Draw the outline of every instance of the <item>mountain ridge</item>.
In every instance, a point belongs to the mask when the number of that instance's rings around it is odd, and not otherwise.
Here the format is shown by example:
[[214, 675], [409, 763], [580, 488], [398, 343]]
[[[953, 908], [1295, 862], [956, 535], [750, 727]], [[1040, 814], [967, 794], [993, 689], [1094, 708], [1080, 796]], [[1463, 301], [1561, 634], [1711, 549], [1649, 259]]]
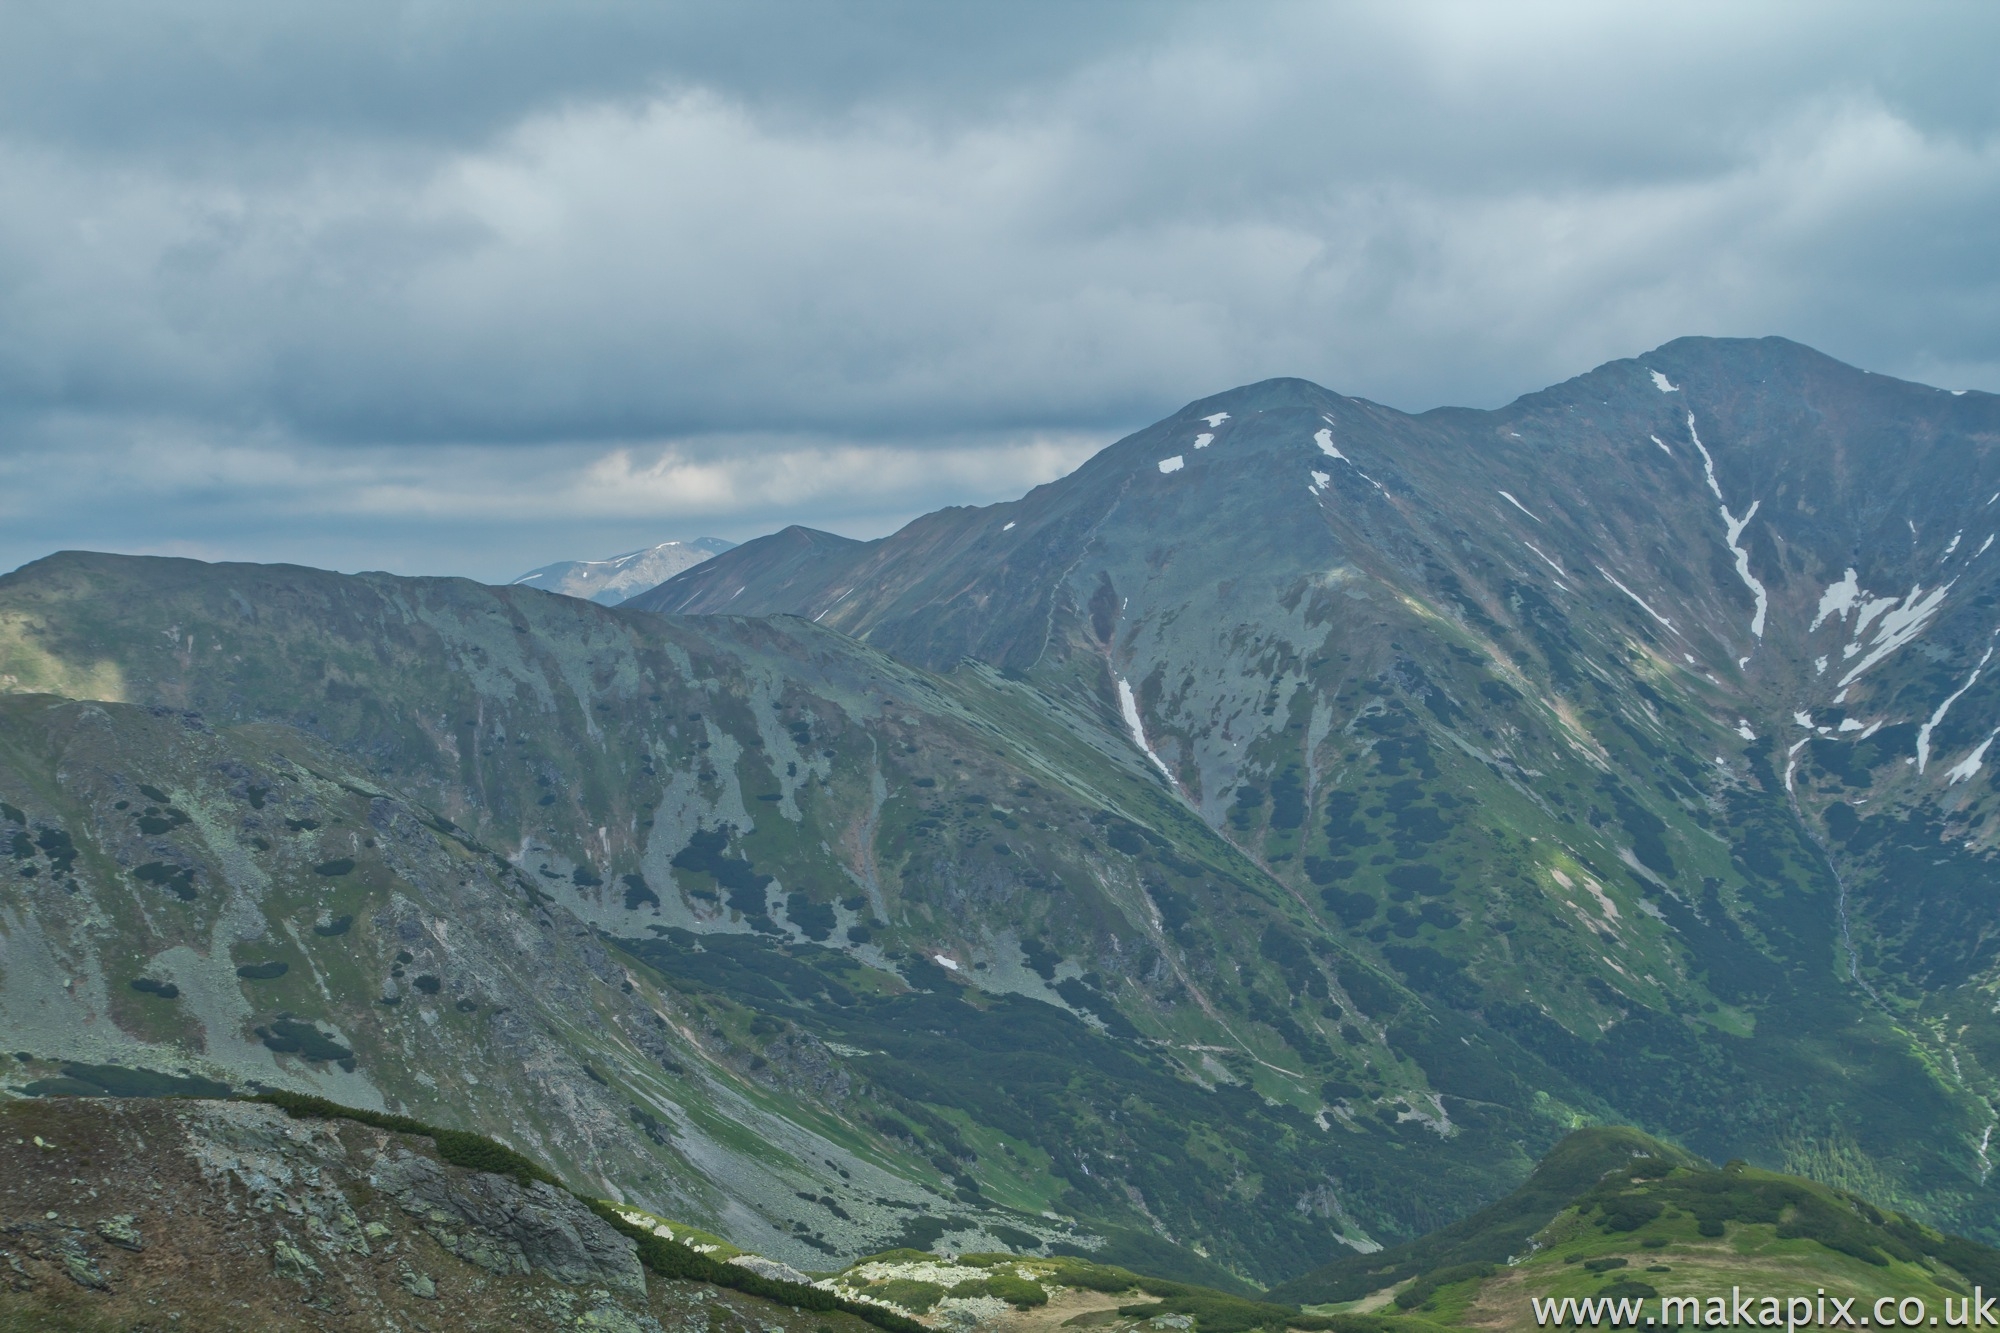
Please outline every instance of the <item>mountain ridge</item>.
[[940, 511], [873, 545], [793, 530], [670, 580], [758, 614], [667, 614], [455, 581], [68, 555], [0, 577], [2, 922], [40, 981], [0, 997], [21, 1086], [103, 1063], [106, 1041], [159, 1074], [269, 1083], [453, 1118], [800, 1267], [902, 1243], [1039, 1253], [1089, 1243], [1189, 1281], [1268, 1283], [1433, 1230], [1506, 1193], [1576, 1124], [1629, 1121], [1698, 1152], [1802, 1172], [1975, 1237], [2000, 1234], [1986, 1156], [1997, 1097], [1994, 787], [1980, 747], [2000, 720], [2000, 676], [1982, 668], [1999, 592], [1979, 518], [2000, 454], [1993, 402], [1869, 377], [1786, 343], [1690, 343], [1611, 365], [1494, 413], [1403, 414], [1284, 380], [1206, 398], [1011, 505]]

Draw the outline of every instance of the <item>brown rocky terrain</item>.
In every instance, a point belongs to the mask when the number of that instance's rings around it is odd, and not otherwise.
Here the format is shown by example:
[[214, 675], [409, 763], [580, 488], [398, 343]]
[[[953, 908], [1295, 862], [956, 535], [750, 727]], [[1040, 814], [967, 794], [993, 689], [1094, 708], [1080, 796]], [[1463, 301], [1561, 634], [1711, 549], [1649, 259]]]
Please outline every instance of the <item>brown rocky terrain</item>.
[[665, 1281], [641, 1268], [632, 1243], [562, 1190], [444, 1163], [430, 1139], [339, 1120], [293, 1119], [271, 1105], [205, 1100], [56, 1098], [0, 1103], [0, 1328], [163, 1333], [167, 1330], [377, 1330], [592, 1329], [655, 1333], [858, 1333], [865, 1325], [843, 1313], [806, 1312], [704, 1283]]

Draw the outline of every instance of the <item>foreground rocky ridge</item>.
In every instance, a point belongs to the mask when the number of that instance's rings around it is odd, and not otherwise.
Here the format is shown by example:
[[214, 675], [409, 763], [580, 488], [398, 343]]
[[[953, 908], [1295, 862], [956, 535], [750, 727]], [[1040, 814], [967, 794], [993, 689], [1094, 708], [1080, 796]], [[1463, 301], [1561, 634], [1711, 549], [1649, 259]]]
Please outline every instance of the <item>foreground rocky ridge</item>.
[[[273, 1106], [229, 1101], [65, 1099], [0, 1105], [0, 1319], [12, 1327], [95, 1329], [470, 1329], [591, 1327], [614, 1330], [809, 1327], [791, 1309], [701, 1284], [648, 1281], [630, 1241], [563, 1190], [445, 1164], [428, 1140], [338, 1120], [293, 1119]], [[813, 1326], [860, 1322], [839, 1314], [818, 1317]]]

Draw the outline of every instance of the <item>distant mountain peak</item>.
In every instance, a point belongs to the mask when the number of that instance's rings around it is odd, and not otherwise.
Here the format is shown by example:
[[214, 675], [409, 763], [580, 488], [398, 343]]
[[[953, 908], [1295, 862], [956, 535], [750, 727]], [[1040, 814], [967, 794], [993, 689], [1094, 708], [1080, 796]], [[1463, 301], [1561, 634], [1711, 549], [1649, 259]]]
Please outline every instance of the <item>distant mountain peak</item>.
[[736, 544], [719, 538], [705, 537], [684, 541], [674, 540], [600, 560], [579, 560], [559, 562], [539, 567], [513, 580], [513, 584], [590, 600], [603, 605], [617, 605], [706, 560], [734, 548]]

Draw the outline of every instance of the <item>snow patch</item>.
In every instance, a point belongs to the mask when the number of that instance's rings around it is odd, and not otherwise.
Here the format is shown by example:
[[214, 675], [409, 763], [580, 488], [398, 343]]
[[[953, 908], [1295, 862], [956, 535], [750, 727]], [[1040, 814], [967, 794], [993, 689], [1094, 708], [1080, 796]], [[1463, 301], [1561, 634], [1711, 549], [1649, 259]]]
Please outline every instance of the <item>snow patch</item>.
[[1994, 535], [1989, 535], [1975, 553], [1972, 558], [1976, 558], [1992, 546], [1994, 539]]
[[1313, 480], [1310, 489], [1315, 493], [1329, 486], [1331, 481], [1331, 474], [1314, 470], [1309, 473]]
[[1348, 463], [1358, 475], [1386, 497], [1388, 493], [1384, 487], [1367, 474], [1361, 471], [1355, 463], [1345, 455], [1333, 444], [1330, 430], [1323, 428], [1315, 433], [1314, 440], [1318, 447], [1326, 456]]
[[1793, 718], [1794, 722], [1801, 727], [1810, 730], [1815, 725], [1809, 712], [1801, 710], [1794, 713]]
[[1670, 631], [1680, 635], [1678, 631], [1671, 621], [1654, 610], [1638, 595], [1601, 567], [1597, 565], [1598, 572], [1616, 588], [1640, 606], [1651, 617]]
[[1919, 584], [1897, 605], [1891, 605], [1894, 599], [1882, 599], [1869, 603], [1857, 617], [1855, 641], [1844, 650], [1845, 655], [1852, 656], [1861, 649], [1860, 639], [1870, 622], [1880, 616], [1873, 643], [1863, 657], [1838, 683], [1843, 690], [1861, 675], [1895, 651], [1915, 639], [1927, 626], [1941, 605], [1952, 584], [1948, 583], [1925, 594]]
[[1526, 508], [1517, 498], [1507, 491], [1499, 489], [1498, 494], [1523, 513], [1538, 523], [1543, 521]]
[[1135, 743], [1149, 759], [1170, 782], [1174, 781], [1171, 771], [1149, 745], [1133, 689], [1125, 678], [1119, 677], [1116, 682], [1122, 716]]
[[1838, 615], [1844, 626], [1848, 614], [1856, 605], [1862, 594], [1858, 582], [1858, 572], [1850, 566], [1841, 580], [1828, 586], [1821, 598], [1817, 613], [1809, 628], [1809, 632], [1815, 632], [1830, 615]]
[[1928, 721], [1920, 729], [1916, 744], [1917, 768], [1920, 774], [1926, 770], [1930, 749], [1930, 740], [1933, 730], [1944, 717], [1950, 708], [1978, 679], [1985, 665], [1992, 657], [1994, 649], [1990, 642], [1985, 653], [1961, 687], [1941, 703]]
[[1814, 658], [1815, 675], [1823, 675], [1827, 669], [1828, 663], [1828, 659], [1824, 656]]
[[1179, 471], [1184, 467], [1184, 456], [1177, 455], [1159, 461], [1157, 465], [1161, 474], [1169, 474]]
[[1850, 718], [1845, 718], [1838, 725], [1839, 732], [1859, 731], [1863, 729], [1863, 724], [1857, 720]]
[[1230, 418], [1230, 414], [1225, 411], [1206, 416], [1204, 420], [1211, 429], [1219, 427], [1222, 423]]
[[1947, 785], [1953, 785], [1970, 780], [1982, 768], [1988, 749], [1996, 736], [2000, 736], [2000, 729], [1995, 730], [1973, 751], [1963, 760], [1946, 771]]
[[1753, 742], [1758, 738], [1750, 727], [1746, 719], [1739, 718], [1736, 727], [1737, 734], [1746, 741]]
[[1209, 433], [1199, 433], [1194, 441], [1193, 446], [1196, 450], [1204, 449], [1209, 446], [1215, 438], [1213, 434]]
[[1953, 537], [1947, 546], [1941, 558], [1950, 556], [1956, 549], [1960, 543], [1962, 535], [1962, 529], [1953, 535]]
[[960, 971], [960, 964], [955, 960], [943, 954], [932, 954], [931, 958], [933, 962], [950, 971]]
[[1678, 386], [1673, 385], [1663, 373], [1655, 370], [1650, 372], [1653, 382], [1658, 390], [1663, 393], [1679, 392]]
[[1011, 530], [1016, 526], [1016, 522], [1012, 521], [1006, 523], [1001, 530], [1003, 532]]
[[1671, 457], [1674, 453], [1669, 446], [1656, 435], [1648, 436], [1654, 443]]

